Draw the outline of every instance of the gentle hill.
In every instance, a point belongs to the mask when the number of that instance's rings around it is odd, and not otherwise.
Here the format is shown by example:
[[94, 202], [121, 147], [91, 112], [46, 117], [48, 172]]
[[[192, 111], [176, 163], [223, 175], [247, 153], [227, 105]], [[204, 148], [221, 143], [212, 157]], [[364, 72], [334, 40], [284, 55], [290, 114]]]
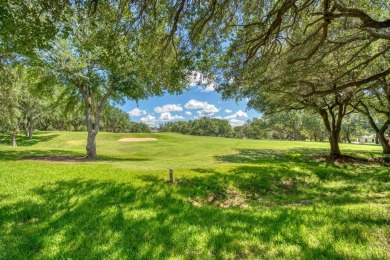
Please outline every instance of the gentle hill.
[[[290, 154], [294, 153], [298, 157], [309, 152], [322, 155], [327, 153], [330, 145], [326, 142], [310, 142], [275, 140], [260, 140], [221, 138], [219, 137], [203, 137], [170, 133], [144, 134], [122, 133], [119, 134], [100, 132], [97, 138], [98, 157], [97, 161], [101, 160], [120, 161], [134, 161], [126, 166], [134, 165], [135, 168], [143, 166], [142, 160], [148, 160], [148, 166], [155, 169], [166, 168], [166, 163], [172, 162], [173, 166], [183, 167], [220, 163], [222, 162], [215, 157], [235, 154], [241, 149], [277, 150], [286, 151]], [[21, 137], [19, 141], [19, 146], [16, 150], [10, 147], [2, 146], [2, 149], [14, 153], [19, 158], [29, 155], [34, 156], [44, 155], [46, 156], [67, 155], [84, 156], [85, 152], [86, 138], [86, 132], [38, 132], [33, 140], [29, 140]], [[344, 153], [349, 154], [364, 153], [368, 155], [372, 154], [376, 156], [380, 155], [381, 148], [377, 145], [341, 144], [341, 148]], [[129, 137], [144, 138], [149, 137], [159, 139], [155, 142], [119, 142], [120, 139]]]

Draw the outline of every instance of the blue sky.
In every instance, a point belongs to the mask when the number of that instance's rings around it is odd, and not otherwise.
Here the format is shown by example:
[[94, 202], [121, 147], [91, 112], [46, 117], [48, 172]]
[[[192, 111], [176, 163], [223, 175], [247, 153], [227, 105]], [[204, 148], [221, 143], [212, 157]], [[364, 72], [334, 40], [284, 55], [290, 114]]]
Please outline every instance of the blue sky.
[[243, 100], [237, 103], [233, 100], [223, 101], [220, 94], [214, 90], [213, 84], [205, 84], [197, 85], [192, 82], [189, 90], [180, 95], [172, 95], [166, 94], [163, 96], [151, 98], [147, 100], [141, 100], [137, 103], [129, 100], [123, 105], [118, 107], [127, 112], [128, 112], [132, 121], [143, 122], [151, 126], [159, 126], [159, 124], [171, 121], [184, 121], [191, 120], [205, 116], [213, 118], [227, 119], [232, 126], [242, 125], [246, 120], [262, 116], [259, 112], [252, 110], [247, 110], [247, 101]]

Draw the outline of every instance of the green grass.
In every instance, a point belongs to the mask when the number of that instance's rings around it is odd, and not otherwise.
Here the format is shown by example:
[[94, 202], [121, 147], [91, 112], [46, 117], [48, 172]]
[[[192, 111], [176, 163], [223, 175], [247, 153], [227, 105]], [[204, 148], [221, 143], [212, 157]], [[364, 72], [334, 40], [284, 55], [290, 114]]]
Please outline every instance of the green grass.
[[[244, 140], [188, 136], [176, 134], [121, 134], [99, 133], [98, 138], [98, 161], [65, 163], [30, 161], [24, 157], [56, 155], [84, 156], [86, 133], [40, 132], [31, 140], [20, 137], [17, 149], [0, 144], [0, 259], [92, 258], [137, 259], [165, 258], [184, 259], [275, 259], [390, 259], [390, 183], [390, 167], [374, 163], [337, 164], [317, 161], [312, 155], [327, 155], [328, 143], [257, 140]], [[346, 154], [368, 159], [382, 157], [379, 146], [341, 144], [341, 149]], [[117, 142], [121, 137], [156, 137], [159, 141], [136, 143]], [[176, 184], [166, 182], [170, 166], [174, 169]]]

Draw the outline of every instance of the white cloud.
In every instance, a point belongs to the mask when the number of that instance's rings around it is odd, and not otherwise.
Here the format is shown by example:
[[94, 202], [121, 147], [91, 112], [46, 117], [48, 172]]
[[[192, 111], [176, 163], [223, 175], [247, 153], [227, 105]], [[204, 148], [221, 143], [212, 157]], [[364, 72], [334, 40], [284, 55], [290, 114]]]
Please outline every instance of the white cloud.
[[184, 117], [177, 115], [172, 116], [169, 112], [163, 112], [165, 113], [161, 113], [160, 118], [160, 120], [165, 121], [169, 121], [179, 119], [184, 119]]
[[222, 117], [220, 116], [218, 116], [213, 118], [217, 119], [222, 119]]
[[183, 111], [183, 109], [180, 104], [167, 104], [161, 107], [155, 107], [154, 110], [156, 113], [163, 113], [175, 111]]
[[186, 111], [185, 114], [187, 115], [191, 115], [193, 114], [189, 111]]
[[[189, 85], [192, 86], [199, 86], [198, 89], [202, 92], [210, 92], [215, 91], [215, 87], [214, 78], [209, 76], [206, 76], [201, 73], [197, 71], [191, 71], [188, 75]], [[203, 85], [202, 87], [199, 85]]]
[[140, 122], [150, 125], [154, 125], [156, 122], [156, 118], [154, 116], [148, 115], [146, 117], [142, 117], [140, 120]]
[[145, 110], [141, 110], [137, 108], [134, 109], [128, 112], [129, 115], [135, 117], [142, 116], [140, 115], [145, 115], [147, 114]]
[[229, 116], [224, 117], [224, 119], [228, 119], [229, 120], [231, 119], [246, 118], [248, 117], [247, 113], [246, 113], [241, 110], [240, 110], [235, 113]]
[[240, 126], [246, 123], [244, 122], [246, 121], [235, 119], [231, 119], [229, 122], [231, 126], [235, 127], [236, 126]]
[[203, 117], [204, 116], [210, 116], [216, 113], [217, 111], [218, 113], [218, 109], [214, 110], [215, 109], [206, 109], [208, 110], [203, 109], [199, 111], [197, 111], [197, 113], [198, 115]]
[[189, 83], [190, 81], [190, 86], [194, 86], [203, 84], [207, 84], [207, 78], [204, 77], [202, 73], [195, 71], [191, 71], [188, 75]]
[[225, 113], [231, 113], [232, 111], [233, 110], [227, 109], [225, 109]]
[[190, 109], [201, 109], [208, 105], [208, 103], [206, 102], [204, 102], [196, 100], [192, 100], [188, 101], [185, 105], [185, 108]]
[[210, 92], [215, 91], [215, 83], [209, 83], [211, 84], [207, 84], [205, 88], [200, 91], [204, 92]]
[[220, 110], [213, 105], [208, 103], [209, 102], [204, 102], [196, 100], [191, 100], [185, 104], [185, 108], [190, 109], [200, 109], [200, 111], [197, 111], [197, 114], [201, 116], [209, 116], [214, 114], [218, 112]]

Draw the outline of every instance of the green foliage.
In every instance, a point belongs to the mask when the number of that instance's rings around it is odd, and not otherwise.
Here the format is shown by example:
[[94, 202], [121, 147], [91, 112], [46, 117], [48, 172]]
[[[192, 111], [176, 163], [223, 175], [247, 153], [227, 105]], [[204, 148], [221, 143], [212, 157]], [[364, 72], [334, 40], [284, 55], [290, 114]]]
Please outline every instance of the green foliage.
[[12, 128], [15, 128], [18, 123], [19, 118], [21, 114], [19, 102], [21, 100], [21, 96], [22, 90], [24, 86], [23, 82], [24, 78], [22, 67], [16, 66], [14, 67], [3, 68], [3, 73], [0, 74], [0, 124], [1, 130], [8, 130]]
[[110, 132], [126, 132], [126, 129], [128, 129], [130, 123], [130, 119], [129, 115], [125, 112], [114, 106], [110, 104], [108, 104], [103, 111], [102, 116], [102, 127], [105, 131]]
[[51, 70], [54, 75], [61, 79], [64, 85], [68, 87], [76, 87], [83, 96], [83, 87], [101, 99], [107, 92], [112, 91], [111, 98], [120, 100], [124, 97], [135, 100], [147, 98], [152, 95], [161, 95], [166, 90], [173, 93], [181, 91], [185, 74], [181, 70], [179, 57], [175, 56], [172, 49], [167, 49], [165, 53], [161, 55], [162, 51], [156, 43], [164, 34], [162, 21], [152, 19], [157, 17], [144, 18], [142, 25], [137, 23], [137, 10], [132, 10], [130, 6], [121, 7], [119, 3], [105, 3], [101, 2], [95, 16], [89, 18], [89, 10], [82, 6], [75, 4], [68, 7], [69, 11], [66, 21], [62, 21], [58, 26], [67, 28], [66, 34], [59, 34], [55, 40], [51, 42], [52, 46], [50, 50], [39, 53], [42, 65]]
[[302, 111], [290, 111], [292, 112], [281, 113], [277, 113], [266, 117], [268, 124], [272, 125], [275, 131], [282, 135], [280, 139], [299, 140], [304, 140], [307, 138], [302, 135], [303, 125], [303, 115]]
[[311, 141], [323, 141], [327, 139], [327, 134], [325, 129], [324, 128], [323, 123], [321, 119], [317, 114], [308, 112], [304, 112], [302, 119], [303, 129], [303, 134]]
[[365, 135], [369, 135], [373, 133], [372, 129], [367, 121], [367, 119], [360, 114], [356, 113], [352, 113], [354, 114], [347, 115], [343, 123], [341, 133], [341, 140], [345, 142], [349, 142], [357, 140], [360, 136]]
[[104, 110], [103, 110], [101, 122], [102, 128], [103, 131], [117, 133], [124, 133], [128, 132], [133, 133], [150, 133], [151, 131], [150, 127], [147, 124], [135, 122], [130, 121], [129, 114], [125, 112], [116, 107], [111, 104], [107, 104]]
[[126, 132], [133, 133], [150, 133], [151, 131], [150, 127], [146, 124], [144, 123], [134, 122], [130, 122], [130, 123], [128, 127]]
[[54, 21], [57, 19], [61, 19], [63, 1], [58, 0], [44, 1], [29, 1], [5, 0], [0, 2], [0, 59], [2, 63], [6, 59], [12, 58], [16, 55], [21, 55], [32, 56], [35, 48], [47, 48], [50, 39], [54, 38], [55, 35], [59, 29], [55, 26]]
[[188, 121], [188, 122], [181, 121], [177, 122], [168, 122], [160, 126], [160, 131], [167, 132], [175, 132], [179, 133], [186, 134], [201, 136], [208, 136], [227, 137], [231, 137], [233, 132], [233, 131], [227, 120], [217, 119], [213, 118], [201, 117], [203, 118]]
[[253, 120], [248, 122], [247, 123], [248, 127], [247, 130], [247, 134], [248, 138], [255, 139], [263, 139], [267, 138], [267, 129], [268, 131], [271, 126], [273, 129], [273, 125], [268, 122], [267, 121], [265, 118], [253, 118]]

